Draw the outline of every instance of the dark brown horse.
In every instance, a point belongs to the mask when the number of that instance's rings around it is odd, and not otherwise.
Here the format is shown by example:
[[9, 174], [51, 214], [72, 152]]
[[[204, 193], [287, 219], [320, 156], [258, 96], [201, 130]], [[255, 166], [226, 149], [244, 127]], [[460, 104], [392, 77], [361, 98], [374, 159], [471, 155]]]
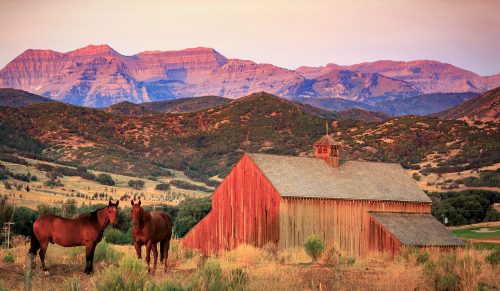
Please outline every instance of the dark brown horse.
[[142, 258], [141, 251], [141, 246], [146, 245], [146, 260], [148, 267], [148, 271], [150, 271], [150, 256], [151, 250], [153, 251], [154, 261], [154, 269], [156, 269], [158, 253], [156, 244], [160, 242], [160, 261], [164, 261], [165, 270], [167, 270], [168, 251], [172, 234], [172, 223], [167, 213], [160, 211], [146, 212], [141, 206], [141, 200], [136, 205], [132, 199], [132, 211], [131, 218], [134, 226], [132, 231], [134, 242], [134, 246], [138, 256], [138, 258]]
[[33, 224], [33, 231], [31, 239], [31, 246], [29, 252], [35, 256], [38, 250], [40, 250], [39, 254], [43, 270], [47, 271], [44, 259], [49, 242], [57, 244], [64, 247], [85, 246], [86, 250], [86, 264], [84, 272], [90, 275], [93, 271], [93, 258], [96, 245], [101, 241], [104, 230], [109, 224], [115, 225], [117, 221], [118, 207], [119, 202], [114, 203], [110, 200], [108, 206], [100, 209], [88, 214], [82, 214], [74, 219], [68, 219], [53, 215], [44, 215], [37, 218]]

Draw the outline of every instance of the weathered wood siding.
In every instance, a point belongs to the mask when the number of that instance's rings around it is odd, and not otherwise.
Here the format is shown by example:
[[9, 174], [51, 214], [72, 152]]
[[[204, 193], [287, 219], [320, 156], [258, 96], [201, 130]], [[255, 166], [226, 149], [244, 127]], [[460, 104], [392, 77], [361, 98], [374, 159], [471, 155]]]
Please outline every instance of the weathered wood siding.
[[311, 235], [317, 235], [328, 245], [333, 246], [350, 256], [358, 257], [366, 255], [369, 245], [368, 240], [370, 240], [369, 231], [369, 211], [407, 212], [424, 213], [429, 213], [431, 209], [431, 203], [418, 203], [383, 201], [346, 200], [332, 199], [288, 198], [282, 198], [280, 205], [280, 224], [279, 228], [280, 234], [279, 247], [284, 248], [302, 246], [306, 238]]
[[192, 229], [182, 240], [186, 247], [198, 249], [207, 254], [224, 250], [232, 249], [242, 243], [253, 245], [259, 247], [270, 241], [277, 244], [279, 240], [279, 212], [280, 196], [247, 155], [244, 156], [215, 191], [212, 197], [212, 211]]
[[399, 240], [388, 231], [384, 227], [378, 223], [371, 217], [369, 217], [369, 227], [368, 231], [369, 235], [368, 246], [368, 252], [384, 252], [390, 255], [396, 255], [400, 252], [402, 244]]

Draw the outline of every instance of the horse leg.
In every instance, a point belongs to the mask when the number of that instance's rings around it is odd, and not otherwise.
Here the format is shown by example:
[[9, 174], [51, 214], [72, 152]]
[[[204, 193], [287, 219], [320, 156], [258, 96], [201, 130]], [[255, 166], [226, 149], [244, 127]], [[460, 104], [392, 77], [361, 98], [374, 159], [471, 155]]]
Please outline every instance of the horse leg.
[[169, 248], [170, 242], [170, 238], [166, 238], [164, 241], [164, 250], [163, 248], [164, 255], [163, 253], [164, 261], [164, 268], [166, 272], [167, 270], [167, 264]]
[[90, 274], [93, 273], [93, 260], [96, 244], [92, 242], [86, 244], [86, 266], [84, 271], [86, 274]]
[[141, 245], [139, 243], [135, 242], [134, 243], [134, 247], [136, 251], [137, 255], [139, 259], [142, 259], [141, 250]]
[[148, 272], [150, 272], [150, 256], [152, 245], [151, 241], [149, 241], [146, 245], [146, 260], [148, 268]]
[[48, 270], [45, 264], [45, 256], [48, 245], [48, 241], [45, 241], [41, 243], [40, 246], [39, 254], [42, 266], [42, 270], [45, 271], [47, 271]]
[[158, 256], [157, 244], [152, 244], [152, 248], [154, 261], [154, 265], [153, 272], [156, 271], [157, 262]]

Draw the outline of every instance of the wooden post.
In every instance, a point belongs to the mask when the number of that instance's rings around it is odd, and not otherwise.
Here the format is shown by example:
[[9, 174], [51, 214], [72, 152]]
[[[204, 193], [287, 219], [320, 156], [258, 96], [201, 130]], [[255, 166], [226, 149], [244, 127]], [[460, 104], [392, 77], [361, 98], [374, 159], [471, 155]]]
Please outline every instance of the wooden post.
[[30, 291], [31, 289], [32, 277], [33, 265], [34, 259], [34, 255], [30, 253], [27, 254], [25, 270], [24, 275], [24, 291]]

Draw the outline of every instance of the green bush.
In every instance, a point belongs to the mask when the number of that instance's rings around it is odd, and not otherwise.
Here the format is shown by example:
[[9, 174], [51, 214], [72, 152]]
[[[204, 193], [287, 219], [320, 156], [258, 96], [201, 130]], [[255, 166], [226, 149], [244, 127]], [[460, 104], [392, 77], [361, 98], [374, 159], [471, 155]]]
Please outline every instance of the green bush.
[[165, 183], [159, 183], [161, 184], [157, 184], [155, 187], [156, 191], [157, 190], [167, 191], [170, 190], [170, 185]]
[[115, 185], [115, 182], [109, 174], [101, 173], [95, 179], [95, 181], [103, 185], [111, 186]]
[[123, 256], [123, 253], [116, 251], [116, 249], [110, 244], [104, 240], [103, 240], [98, 244], [97, 245], [94, 254], [94, 262], [100, 262], [102, 261], [112, 263], [118, 263]]
[[120, 244], [118, 245], [132, 244], [133, 242], [132, 234], [131, 233], [131, 229], [127, 230], [129, 231], [124, 232], [118, 229], [112, 228], [106, 228], [104, 233], [105, 241], [112, 244]]
[[144, 188], [145, 184], [145, 182], [141, 180], [129, 180], [128, 182], [128, 186], [134, 188], [135, 190], [139, 190]]
[[11, 264], [15, 262], [15, 258], [12, 252], [10, 250], [6, 252], [2, 259], [3, 263], [7, 264]]
[[[110, 267], [100, 274], [96, 281], [96, 290], [109, 291], [128, 290], [132, 291], [139, 290], [144, 290], [145, 288], [146, 267], [142, 260], [129, 257], [124, 257], [120, 262], [118, 267]], [[158, 290], [157, 288], [152, 290]]]
[[174, 234], [178, 237], [183, 237], [193, 227], [210, 212], [211, 208], [211, 202], [210, 198], [188, 198], [179, 204], [179, 210], [177, 213], [176, 218], [174, 222]]
[[430, 257], [430, 254], [426, 251], [419, 253], [417, 256], [416, 262], [419, 264], [424, 264], [428, 262]]
[[160, 282], [148, 282], [144, 290], [149, 291], [182, 291], [186, 289], [182, 288], [180, 283], [168, 279]]
[[323, 252], [325, 247], [324, 243], [318, 236], [314, 235], [307, 238], [305, 244], [304, 242], [304, 247], [307, 254], [315, 261], [320, 257]]
[[79, 247], [73, 247], [69, 249], [69, 253], [68, 255], [70, 259], [74, 260], [78, 259], [79, 256], [83, 256], [81, 257], [85, 258], [85, 247], [81, 246], [77, 246]]
[[246, 272], [239, 268], [231, 270], [229, 274], [224, 274], [218, 262], [213, 260], [208, 260], [197, 272], [194, 279], [191, 283], [186, 289], [191, 290], [208, 290], [212, 291], [225, 290], [240, 290], [244, 289], [247, 283], [248, 279]]
[[499, 264], [500, 264], [500, 248], [498, 248], [496, 249], [486, 257], [486, 261], [492, 265], [495, 266]]
[[430, 282], [432, 282], [434, 286], [434, 290], [459, 290], [459, 278], [455, 270], [455, 268], [457, 261], [456, 253], [447, 253], [441, 255], [436, 262], [430, 260], [425, 264], [424, 271]]

